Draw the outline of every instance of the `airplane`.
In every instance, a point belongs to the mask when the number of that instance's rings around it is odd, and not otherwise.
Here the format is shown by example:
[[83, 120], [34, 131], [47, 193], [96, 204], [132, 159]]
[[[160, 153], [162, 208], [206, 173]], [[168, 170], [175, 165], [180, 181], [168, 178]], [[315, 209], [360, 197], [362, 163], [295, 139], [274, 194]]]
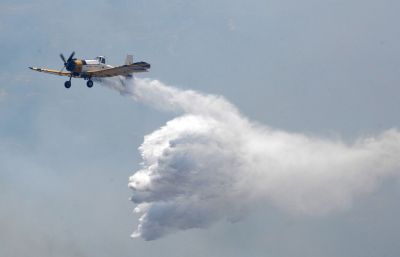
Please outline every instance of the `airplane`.
[[[87, 81], [86, 85], [90, 88], [93, 87], [93, 82], [92, 78], [112, 77], [122, 75], [122, 76], [131, 77], [133, 73], [143, 72], [147, 72], [150, 67], [150, 64], [143, 62], [133, 62], [133, 55], [127, 55], [124, 65], [119, 66], [115, 67], [106, 64], [105, 57], [100, 55], [93, 60], [79, 59], [74, 58], [75, 52], [73, 51], [67, 60], [62, 53], [60, 56], [64, 64], [63, 68], [61, 70], [45, 69], [47, 68], [28, 67], [35, 71], [48, 73], [61, 76], [66, 76], [70, 78], [64, 84], [65, 88], [71, 88], [71, 81], [72, 77], [77, 78], [82, 78]], [[65, 67], [67, 71], [63, 71]]]

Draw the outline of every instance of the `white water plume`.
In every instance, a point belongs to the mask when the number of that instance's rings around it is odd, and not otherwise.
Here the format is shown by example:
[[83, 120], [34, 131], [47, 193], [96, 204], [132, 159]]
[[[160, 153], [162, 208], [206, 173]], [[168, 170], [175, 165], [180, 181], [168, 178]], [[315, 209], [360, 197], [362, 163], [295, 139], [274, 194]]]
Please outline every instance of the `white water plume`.
[[353, 200], [361, 195], [371, 192], [384, 178], [399, 176], [400, 162], [400, 132], [394, 128], [374, 137], [359, 138], [352, 145], [338, 141], [282, 131], [270, 128], [248, 120], [230, 103], [222, 97], [213, 95], [206, 95], [190, 90], [181, 90], [165, 85], [159, 81], [147, 79], [134, 79], [129, 81], [120, 79], [120, 81], [106, 80], [104, 84], [117, 90], [122, 94], [131, 96], [136, 100], [148, 105], [162, 110], [176, 112], [179, 116], [145, 137], [139, 149], [143, 159], [142, 168], [134, 173], [129, 180], [129, 186], [133, 191], [132, 201], [137, 205], [135, 210], [140, 216], [138, 228], [132, 236], [152, 240], [175, 231], [193, 228], [204, 228], [221, 219], [238, 220], [256, 206], [272, 204], [290, 213], [310, 215], [320, 215], [350, 207]]

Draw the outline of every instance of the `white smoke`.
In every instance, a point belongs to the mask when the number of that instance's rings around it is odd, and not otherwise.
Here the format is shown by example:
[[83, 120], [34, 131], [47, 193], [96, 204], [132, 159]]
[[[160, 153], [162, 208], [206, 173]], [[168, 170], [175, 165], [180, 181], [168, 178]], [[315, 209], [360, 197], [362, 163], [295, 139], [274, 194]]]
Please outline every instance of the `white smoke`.
[[250, 121], [241, 115], [235, 107], [222, 97], [213, 95], [204, 95], [194, 91], [182, 90], [167, 86], [157, 80], [137, 79], [126, 81], [121, 79], [119, 83], [109, 80], [105, 84], [126, 95], [130, 95], [136, 100], [165, 111], [173, 111], [181, 115], [145, 137], [139, 149], [143, 159], [142, 168], [129, 178], [129, 186], [133, 191], [132, 201], [137, 205], [135, 210], [140, 216], [138, 228], [132, 236], [152, 240], [175, 231], [193, 228], [204, 228], [217, 221], [223, 219], [234, 221], [239, 219], [257, 205], [273, 204], [289, 212], [311, 215], [319, 215], [348, 208], [356, 197], [371, 192], [383, 179], [400, 174], [400, 132], [395, 129], [384, 132], [378, 136], [357, 139], [353, 144], [276, 130]]

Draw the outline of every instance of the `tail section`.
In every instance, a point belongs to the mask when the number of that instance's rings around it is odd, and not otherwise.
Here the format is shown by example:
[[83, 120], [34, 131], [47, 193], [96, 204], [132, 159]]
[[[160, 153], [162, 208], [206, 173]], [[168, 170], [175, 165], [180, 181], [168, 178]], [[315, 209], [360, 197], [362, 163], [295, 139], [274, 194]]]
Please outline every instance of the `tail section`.
[[133, 64], [133, 56], [131, 55], [127, 55], [125, 62], [125, 65], [129, 65]]

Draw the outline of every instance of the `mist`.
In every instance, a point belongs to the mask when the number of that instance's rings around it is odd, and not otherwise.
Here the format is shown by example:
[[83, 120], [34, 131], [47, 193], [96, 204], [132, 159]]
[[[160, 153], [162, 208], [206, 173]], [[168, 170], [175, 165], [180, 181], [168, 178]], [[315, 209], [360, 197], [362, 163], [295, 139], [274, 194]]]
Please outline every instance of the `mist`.
[[176, 117], [145, 137], [139, 149], [142, 158], [141, 169], [136, 171], [129, 179], [129, 186], [133, 192], [131, 199], [136, 206], [134, 210], [139, 216], [139, 224], [131, 237], [140, 237], [146, 240], [153, 240], [174, 232], [194, 228], [205, 228], [220, 220], [239, 221], [258, 206], [271, 205], [293, 215], [326, 215], [348, 209], [356, 199], [366, 196], [377, 188], [384, 179], [399, 177], [400, 159], [400, 132], [394, 128], [383, 132], [378, 135], [360, 137], [350, 143], [339, 140], [283, 131], [250, 120], [243, 116], [238, 109], [222, 96], [209, 95], [190, 90], [181, 90], [151, 79], [125, 79], [121, 78], [101, 80], [103, 84], [150, 107], [163, 111], [175, 113]]

